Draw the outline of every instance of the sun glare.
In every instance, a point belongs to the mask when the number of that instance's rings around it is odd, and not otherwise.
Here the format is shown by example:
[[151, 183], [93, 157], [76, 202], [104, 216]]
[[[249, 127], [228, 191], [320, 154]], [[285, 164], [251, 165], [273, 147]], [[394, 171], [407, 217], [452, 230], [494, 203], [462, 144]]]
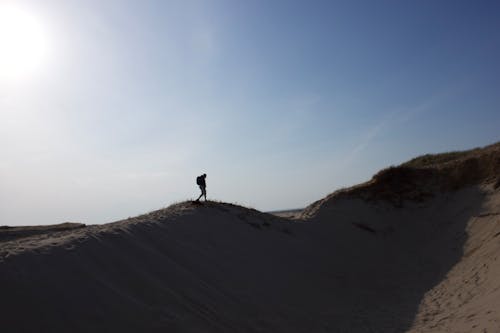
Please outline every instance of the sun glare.
[[31, 13], [11, 6], [0, 6], [0, 79], [20, 79], [32, 75], [44, 62], [47, 52], [47, 42], [44, 28], [39, 19]]

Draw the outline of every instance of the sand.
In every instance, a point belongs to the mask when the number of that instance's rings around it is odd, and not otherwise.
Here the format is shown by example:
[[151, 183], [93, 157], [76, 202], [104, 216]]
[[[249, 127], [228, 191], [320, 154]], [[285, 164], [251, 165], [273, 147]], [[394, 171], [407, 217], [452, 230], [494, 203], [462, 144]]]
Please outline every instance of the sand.
[[388, 332], [500, 332], [500, 250], [500, 188], [495, 182], [483, 180], [474, 184], [466, 184], [459, 189], [435, 191], [424, 196], [414, 194], [373, 196], [381, 191], [379, 186], [369, 195], [360, 195], [358, 190], [330, 196], [304, 210], [302, 214], [294, 211], [293, 220], [226, 203], [212, 202], [201, 204], [185, 202], [138, 217], [103, 225], [81, 226], [30, 233], [28, 229], [0, 240], [0, 323], [2, 332]]
[[408, 203], [403, 207], [354, 199], [342, 199], [310, 220], [292, 221], [227, 204], [211, 203], [201, 206], [185, 203], [137, 218], [110, 224], [23, 238], [1, 243], [0, 283], [2, 294], [0, 305], [3, 326], [7, 332], [104, 332], [108, 331], [127, 332], [337, 332], [427, 332], [433, 329], [438, 332], [500, 331], [500, 306], [497, 253], [500, 225], [499, 206], [500, 192], [489, 187], [469, 187], [457, 192], [444, 194], [424, 203]]

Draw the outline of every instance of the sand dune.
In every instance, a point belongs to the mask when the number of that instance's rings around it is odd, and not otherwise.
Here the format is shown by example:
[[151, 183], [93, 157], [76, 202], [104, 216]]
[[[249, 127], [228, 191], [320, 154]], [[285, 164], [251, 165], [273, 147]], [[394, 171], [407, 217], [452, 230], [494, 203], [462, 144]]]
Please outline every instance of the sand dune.
[[202, 205], [185, 202], [138, 217], [104, 225], [89, 226], [0, 239], [0, 312], [2, 331], [11, 332], [431, 332], [500, 332], [500, 263], [497, 258], [500, 244], [500, 144], [485, 148], [451, 156], [429, 156], [380, 172], [368, 183], [334, 193], [306, 208], [299, 217], [288, 219], [225, 203], [209, 202]]

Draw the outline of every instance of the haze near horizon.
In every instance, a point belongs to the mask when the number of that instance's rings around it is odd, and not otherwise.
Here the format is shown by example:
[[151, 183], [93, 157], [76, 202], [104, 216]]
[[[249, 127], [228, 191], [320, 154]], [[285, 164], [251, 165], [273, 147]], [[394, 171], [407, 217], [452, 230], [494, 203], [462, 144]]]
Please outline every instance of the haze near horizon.
[[199, 196], [194, 177], [207, 172], [208, 198], [245, 204], [264, 211], [303, 207], [338, 188], [367, 180], [378, 170], [422, 154], [467, 149], [499, 141], [500, 109], [500, 21], [496, 18], [500, 4], [494, 1], [346, 2], [255, 1], [250, 3], [223, 1], [89, 1], [74, 3], [60, 0], [36, 1], [0, 1], [0, 17], [9, 18], [0, 23], [0, 106], [0, 215], [1, 225], [50, 224], [71, 221], [101, 224]]

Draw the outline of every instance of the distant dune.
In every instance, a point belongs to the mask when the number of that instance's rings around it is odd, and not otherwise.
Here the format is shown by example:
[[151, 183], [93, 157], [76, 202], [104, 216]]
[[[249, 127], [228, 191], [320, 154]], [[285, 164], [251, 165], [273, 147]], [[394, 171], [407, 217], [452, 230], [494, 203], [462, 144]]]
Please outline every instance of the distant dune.
[[4, 332], [500, 332], [500, 170], [500, 143], [472, 151], [422, 156], [402, 165], [382, 170], [367, 183], [333, 193], [300, 212], [293, 212], [293, 218], [278, 216], [226, 203], [210, 202], [199, 204], [184, 202], [134, 218], [103, 225], [63, 225], [46, 228], [37, 227], [18, 229], [0, 228], [0, 326]]

